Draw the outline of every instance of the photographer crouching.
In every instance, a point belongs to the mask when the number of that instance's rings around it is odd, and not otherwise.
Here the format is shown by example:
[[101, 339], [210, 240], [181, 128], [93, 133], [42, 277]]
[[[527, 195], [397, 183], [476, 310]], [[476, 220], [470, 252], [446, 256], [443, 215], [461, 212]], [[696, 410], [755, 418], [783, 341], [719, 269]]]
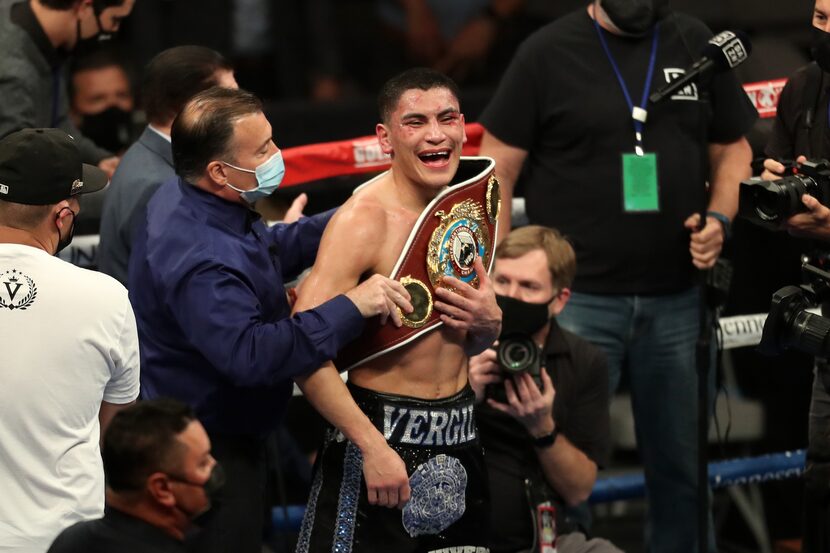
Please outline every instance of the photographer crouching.
[[[762, 179], [774, 182], [762, 183], [744, 182], [741, 186], [741, 215], [762, 226], [784, 230], [795, 236], [817, 240], [817, 258], [827, 261], [830, 243], [830, 165], [825, 160], [830, 159], [830, 114], [828, 110], [830, 93], [830, 0], [815, 0], [812, 22], [812, 53], [815, 61], [798, 70], [789, 80], [779, 99], [773, 133], [767, 146]], [[825, 358], [817, 358], [815, 370], [809, 417], [809, 436], [805, 482], [804, 528], [803, 551], [813, 553], [830, 551], [830, 369]], [[771, 311], [764, 333], [764, 342], [769, 342], [767, 328], [776, 318]], [[824, 302], [822, 314], [828, 316], [828, 305]]]
[[470, 359], [469, 380], [480, 402], [476, 414], [490, 481], [492, 553], [544, 551], [556, 544], [558, 553], [615, 553], [620, 551], [604, 539], [587, 539], [583, 522], [568, 513], [587, 499], [596, 480], [597, 468], [605, 463], [609, 447], [609, 408], [607, 363], [603, 353], [588, 342], [560, 328], [555, 319], [567, 303], [576, 269], [574, 248], [555, 230], [540, 226], [528, 226], [513, 230], [498, 246], [492, 280], [503, 315], [503, 331], [495, 347]]

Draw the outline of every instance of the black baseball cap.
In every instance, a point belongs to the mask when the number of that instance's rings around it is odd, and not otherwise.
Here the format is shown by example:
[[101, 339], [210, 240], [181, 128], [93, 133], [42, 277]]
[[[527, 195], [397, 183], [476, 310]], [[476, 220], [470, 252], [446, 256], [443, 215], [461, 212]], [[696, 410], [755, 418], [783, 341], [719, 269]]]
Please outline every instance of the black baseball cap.
[[90, 193], [103, 189], [108, 183], [108, 175], [94, 166], [82, 163], [79, 149], [74, 139], [61, 129], [25, 129], [11, 134], [0, 140], [0, 200], [29, 205], [50, 205], [77, 195]]

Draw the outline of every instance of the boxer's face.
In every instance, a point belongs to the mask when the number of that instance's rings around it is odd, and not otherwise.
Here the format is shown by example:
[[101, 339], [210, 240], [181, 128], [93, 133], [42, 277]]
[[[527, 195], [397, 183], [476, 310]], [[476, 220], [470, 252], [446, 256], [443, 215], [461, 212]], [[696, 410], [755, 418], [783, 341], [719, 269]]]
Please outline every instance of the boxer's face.
[[377, 126], [377, 134], [383, 151], [392, 156], [393, 169], [403, 174], [415, 184], [437, 189], [448, 185], [457, 170], [463, 144], [466, 140], [463, 115], [460, 111], [458, 100], [447, 88], [433, 88], [429, 90], [411, 89], [403, 93], [388, 121]]

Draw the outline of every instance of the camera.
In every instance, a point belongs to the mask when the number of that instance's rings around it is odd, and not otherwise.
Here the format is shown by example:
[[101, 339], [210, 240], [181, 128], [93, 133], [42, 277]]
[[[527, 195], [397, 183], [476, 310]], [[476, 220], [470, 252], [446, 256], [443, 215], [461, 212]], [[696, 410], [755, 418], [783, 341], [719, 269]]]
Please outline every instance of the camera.
[[792, 349], [820, 357], [830, 357], [830, 319], [809, 311], [817, 305], [830, 297], [830, 273], [821, 270], [809, 264], [803, 264], [802, 271], [809, 283], [799, 286], [787, 286], [776, 291], [773, 295], [770, 311], [763, 328], [762, 340], [757, 350], [767, 355], [777, 355], [788, 349]]
[[[496, 352], [497, 362], [505, 379], [525, 372], [529, 373], [541, 391], [543, 385], [541, 379], [541, 373], [542, 351], [528, 334], [510, 334], [499, 338], [499, 342]], [[503, 383], [486, 385], [485, 396], [507, 404], [506, 394]]]
[[741, 182], [739, 196], [739, 216], [755, 224], [771, 230], [778, 230], [783, 222], [793, 215], [807, 210], [801, 200], [802, 195], [809, 194], [826, 206], [830, 200], [830, 164], [827, 160], [813, 161], [809, 160], [797, 165], [791, 162], [785, 162], [786, 171], [794, 174], [772, 181], [767, 181], [757, 177]]

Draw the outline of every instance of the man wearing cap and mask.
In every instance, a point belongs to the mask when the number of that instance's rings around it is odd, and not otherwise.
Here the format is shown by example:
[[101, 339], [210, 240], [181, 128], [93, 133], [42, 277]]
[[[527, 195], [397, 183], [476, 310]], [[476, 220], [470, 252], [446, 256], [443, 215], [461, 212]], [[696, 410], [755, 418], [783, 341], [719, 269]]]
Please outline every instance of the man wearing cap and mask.
[[224, 486], [224, 472], [212, 455], [210, 438], [190, 407], [174, 400], [160, 399], [143, 401], [120, 412], [113, 419], [102, 440], [102, 456], [107, 485], [107, 505], [104, 517], [96, 520], [80, 522], [62, 532], [49, 549], [49, 553], [181, 553], [185, 551], [185, 542], [211, 515], [213, 507], [220, 502]]
[[[558, 553], [620, 553], [618, 549], [604, 539], [588, 539], [578, 514], [568, 509], [587, 500], [596, 479], [598, 469], [606, 463], [610, 442], [607, 362], [602, 350], [558, 326], [556, 318], [568, 302], [576, 265], [573, 247], [554, 229], [532, 225], [513, 230], [498, 246], [492, 280], [503, 315], [501, 337], [497, 346], [470, 359], [469, 377], [478, 402], [476, 416], [488, 471], [491, 494], [491, 553], [510, 553], [545, 550], [544, 545], [552, 546], [554, 534]], [[555, 531], [547, 534], [538, 530], [546, 512], [551, 513]]]
[[117, 411], [136, 400], [139, 389], [139, 354], [135, 319], [124, 287], [109, 276], [76, 267], [54, 256], [72, 240], [75, 217], [79, 210], [78, 196], [99, 190], [107, 184], [107, 175], [93, 166], [82, 164], [79, 149], [71, 137], [59, 129], [26, 129], [0, 139], [0, 326], [3, 346], [0, 351], [0, 488], [4, 494], [0, 506], [0, 551], [43, 553], [60, 530], [73, 523], [102, 516], [104, 503], [104, 479], [98, 443], [101, 432]]
[[259, 100], [246, 91], [215, 86], [192, 97], [171, 124], [173, 162], [178, 178], [164, 183], [151, 198], [134, 231], [129, 266], [130, 297], [136, 310], [142, 357], [142, 398], [173, 397], [191, 405], [210, 436], [214, 455], [225, 468], [228, 483], [223, 502], [194, 543], [193, 551], [261, 552], [267, 464], [266, 436], [277, 428], [293, 388], [292, 378], [314, 371], [361, 332], [367, 317], [392, 318], [398, 306], [409, 311], [408, 293], [399, 282], [378, 275], [316, 307], [292, 315], [284, 285], [313, 263], [321, 237], [333, 211], [302, 218], [296, 223], [266, 227], [252, 207], [256, 201], [273, 193], [281, 183], [286, 168]]
[[[561, 326], [602, 347], [608, 356], [610, 389], [615, 391], [626, 364], [649, 505], [646, 533], [649, 552], [696, 551], [697, 484], [696, 447], [697, 379], [695, 357], [701, 299], [695, 271], [715, 265], [737, 209], [739, 182], [750, 175], [751, 150], [744, 136], [758, 116], [732, 73], [714, 74], [710, 83], [694, 83], [655, 105], [648, 102], [649, 95], [675, 79], [699, 59], [712, 33], [699, 20], [670, 11], [667, 0], [598, 0], [538, 30], [520, 46], [493, 99], [479, 120], [486, 129], [480, 153], [495, 158], [505, 200], [511, 199], [517, 182], [523, 185], [529, 222], [559, 229], [573, 241], [578, 263], [571, 298], [558, 319]], [[510, 229], [510, 210], [504, 209], [499, 232]], [[702, 229], [699, 212], [707, 212]]]
[[118, 31], [121, 20], [130, 14], [135, 0], [0, 0], [0, 77], [0, 137], [24, 128], [37, 127], [61, 128], [76, 138], [84, 161], [96, 164], [111, 176], [118, 163], [118, 158], [81, 135], [68, 116], [66, 61], [74, 53]]
[[[763, 178], [773, 180], [786, 176], [782, 160], [830, 159], [830, 135], [828, 105], [830, 99], [830, 0], [815, 0], [812, 20], [812, 54], [815, 61], [803, 67], [790, 77], [779, 98], [773, 132], [766, 147]], [[804, 531], [803, 550], [809, 553], [825, 552], [830, 548], [830, 434], [826, 431], [830, 425], [830, 369], [826, 359], [816, 359], [809, 420], [807, 462], [805, 476]], [[801, 199], [805, 210], [789, 218], [781, 227], [795, 237], [814, 239], [814, 245], [819, 251], [828, 249], [822, 242], [830, 242], [830, 208], [811, 195], [805, 194]], [[822, 315], [827, 316], [827, 305], [822, 305]]]

